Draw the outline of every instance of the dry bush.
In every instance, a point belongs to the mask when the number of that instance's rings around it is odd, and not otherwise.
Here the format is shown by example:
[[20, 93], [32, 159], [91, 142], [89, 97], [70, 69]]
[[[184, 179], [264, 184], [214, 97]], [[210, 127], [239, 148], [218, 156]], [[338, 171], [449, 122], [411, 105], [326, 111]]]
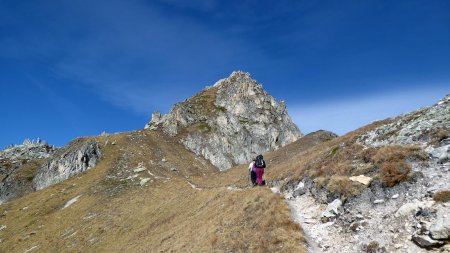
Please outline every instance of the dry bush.
[[372, 159], [375, 155], [377, 153], [377, 149], [376, 149], [372, 147], [363, 148], [363, 149], [357, 153], [357, 155], [364, 163], [368, 163], [372, 161]]
[[353, 175], [362, 175], [367, 174], [372, 172], [377, 168], [371, 163], [365, 163], [363, 164], [359, 164], [353, 172]]
[[379, 166], [383, 164], [384, 163], [389, 163], [401, 161], [405, 159], [407, 155], [406, 150], [401, 146], [395, 145], [393, 146], [384, 146], [380, 148], [372, 158], [372, 160], [375, 164]]
[[352, 167], [350, 163], [350, 161], [346, 160], [342, 162], [339, 162], [331, 167], [332, 169], [331, 168], [332, 175], [343, 175], [347, 174], [352, 171]]
[[328, 181], [328, 178], [324, 177], [318, 177], [314, 179], [314, 183], [319, 187], [322, 187], [326, 185]]
[[450, 200], [450, 191], [448, 190], [443, 190], [436, 192], [433, 196], [433, 200], [437, 202], [449, 202]]
[[215, 246], [216, 245], [218, 241], [218, 237], [216, 233], [215, 233], [211, 235], [210, 238], [210, 242], [211, 246]]
[[422, 151], [420, 147], [412, 146], [398, 146], [400, 145], [385, 146], [378, 148], [370, 147], [366, 148], [356, 143], [341, 141], [338, 145], [337, 140], [332, 140], [328, 146], [323, 146], [319, 145], [303, 156], [304, 161], [302, 171], [307, 172], [304, 174], [313, 178], [315, 183], [319, 187], [327, 186], [327, 189], [332, 192], [337, 192], [347, 196], [354, 196], [361, 193], [362, 189], [359, 185], [355, 186], [347, 182], [349, 176], [371, 173], [378, 170], [378, 177], [384, 185], [391, 187], [398, 183], [409, 179], [410, 165], [405, 161], [410, 160], [416, 160], [423, 161], [429, 158], [427, 154]]
[[384, 146], [379, 149], [372, 159], [375, 165], [380, 165], [386, 162], [395, 162], [402, 161], [406, 159], [415, 159], [423, 161], [427, 160], [428, 156], [422, 151], [420, 147], [414, 146], [405, 146], [394, 145], [390, 146]]
[[431, 134], [429, 143], [434, 146], [437, 147], [441, 141], [449, 137], [450, 135], [449, 130], [444, 128], [438, 128], [440, 129], [435, 129]]
[[367, 245], [363, 248], [365, 248], [365, 252], [370, 253], [377, 253], [379, 248], [379, 243], [377, 241], [373, 241], [371, 242]]
[[450, 136], [449, 131], [448, 129], [444, 129], [440, 128], [441, 129], [436, 130], [434, 137], [435, 137], [434, 139], [438, 142], [439, 142], [449, 137]]
[[413, 159], [423, 161], [427, 160], [428, 156], [418, 147], [414, 146], [402, 146], [395, 145], [391, 146], [384, 146], [378, 149], [378, 150], [372, 159], [374, 164], [379, 168], [378, 175], [380, 179], [384, 186], [391, 187], [401, 182], [406, 181], [410, 178], [409, 174], [411, 170], [411, 166], [406, 162], [409, 159]]
[[401, 182], [406, 181], [408, 180], [411, 169], [410, 165], [404, 161], [400, 160], [401, 161], [385, 162], [381, 164], [379, 171], [379, 176], [382, 183], [386, 186], [391, 187]]
[[337, 192], [342, 194], [346, 197], [355, 196], [359, 195], [365, 187], [358, 183], [354, 182], [353, 182], [346, 176], [332, 176], [329, 181], [327, 186], [327, 190], [333, 193]]

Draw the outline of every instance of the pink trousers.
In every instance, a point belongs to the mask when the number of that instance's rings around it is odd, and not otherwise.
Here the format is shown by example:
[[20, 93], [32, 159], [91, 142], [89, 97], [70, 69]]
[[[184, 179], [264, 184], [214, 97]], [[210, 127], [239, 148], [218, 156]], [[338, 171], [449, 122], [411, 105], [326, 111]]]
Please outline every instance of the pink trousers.
[[256, 181], [258, 185], [262, 185], [263, 181], [264, 168], [256, 168]]

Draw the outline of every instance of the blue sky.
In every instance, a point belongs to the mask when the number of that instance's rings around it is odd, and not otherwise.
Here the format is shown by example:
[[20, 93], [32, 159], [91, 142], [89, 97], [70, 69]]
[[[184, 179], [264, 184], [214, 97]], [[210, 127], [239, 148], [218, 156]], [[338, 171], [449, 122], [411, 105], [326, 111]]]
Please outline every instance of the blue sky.
[[0, 5], [0, 102], [2, 113], [0, 147], [13, 143], [21, 143], [23, 139], [40, 137], [60, 147], [77, 136], [98, 135], [103, 131], [118, 132], [142, 128], [156, 109], [166, 113], [175, 102], [181, 101], [236, 70], [249, 71], [276, 99], [285, 99], [291, 116], [304, 133], [324, 128], [342, 134], [372, 121], [433, 104], [450, 91], [450, 1], [267, 1], [247, 0], [233, 1], [195, 0], [187, 1], [165, 0], [146, 1], [140, 0], [61, 1], [1, 0]]

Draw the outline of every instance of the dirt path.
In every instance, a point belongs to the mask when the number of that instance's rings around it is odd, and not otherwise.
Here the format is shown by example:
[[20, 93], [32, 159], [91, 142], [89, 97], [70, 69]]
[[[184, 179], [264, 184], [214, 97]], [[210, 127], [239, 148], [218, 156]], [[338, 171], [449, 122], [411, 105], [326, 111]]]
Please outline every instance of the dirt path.
[[[300, 225], [303, 230], [304, 236], [306, 238], [308, 246], [307, 250], [311, 253], [321, 253], [323, 252], [315, 240], [312, 236], [312, 232], [310, 228], [311, 223], [317, 224], [321, 222], [315, 218], [317, 214], [321, 214], [319, 208], [311, 201], [309, 205], [302, 200], [303, 199], [293, 198], [288, 195], [283, 195], [291, 211], [291, 216], [294, 221], [295, 222]], [[275, 193], [281, 194], [279, 189], [276, 187], [272, 187], [271, 190]], [[307, 206], [311, 208], [304, 208]]]

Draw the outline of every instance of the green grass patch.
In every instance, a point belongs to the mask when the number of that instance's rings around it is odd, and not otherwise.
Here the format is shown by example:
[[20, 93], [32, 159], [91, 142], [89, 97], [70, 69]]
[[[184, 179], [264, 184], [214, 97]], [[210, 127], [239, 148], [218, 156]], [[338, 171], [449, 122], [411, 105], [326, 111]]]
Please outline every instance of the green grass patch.
[[211, 131], [211, 127], [206, 123], [201, 123], [197, 125], [197, 128], [201, 130], [202, 131], [209, 132]]

